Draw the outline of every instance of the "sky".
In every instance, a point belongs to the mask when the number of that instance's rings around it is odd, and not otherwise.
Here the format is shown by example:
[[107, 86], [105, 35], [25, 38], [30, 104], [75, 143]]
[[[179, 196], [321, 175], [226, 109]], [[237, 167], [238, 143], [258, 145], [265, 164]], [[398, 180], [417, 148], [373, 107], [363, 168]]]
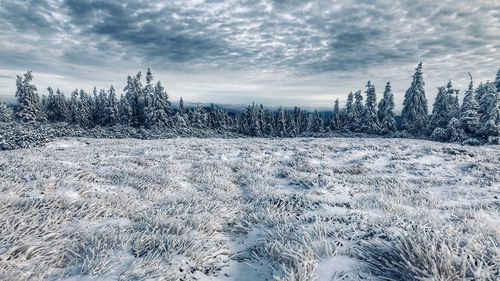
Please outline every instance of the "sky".
[[181, 96], [188, 102], [235, 104], [261, 103], [272, 106], [288, 106], [329, 107], [337, 97], [343, 104], [349, 91], [364, 90], [368, 80], [375, 84], [379, 99], [387, 81], [391, 81], [397, 106], [400, 110], [404, 94], [411, 82], [411, 77], [418, 62], [423, 61], [426, 94], [431, 106], [438, 88], [451, 80], [463, 92], [468, 82], [468, 71], [478, 81], [492, 80], [500, 66], [500, 1], [492, 0], [389, 1], [381, 0], [350, 1], [242, 0], [173, 0], [169, 1], [87, 0], [0, 0], [0, 100], [14, 100], [16, 75], [32, 70], [40, 94], [45, 94], [48, 86], [59, 88], [68, 95], [74, 89], [108, 88], [111, 84], [121, 91], [125, 85], [126, 77], [151, 68], [155, 79], [162, 81], [171, 99], [178, 100]]

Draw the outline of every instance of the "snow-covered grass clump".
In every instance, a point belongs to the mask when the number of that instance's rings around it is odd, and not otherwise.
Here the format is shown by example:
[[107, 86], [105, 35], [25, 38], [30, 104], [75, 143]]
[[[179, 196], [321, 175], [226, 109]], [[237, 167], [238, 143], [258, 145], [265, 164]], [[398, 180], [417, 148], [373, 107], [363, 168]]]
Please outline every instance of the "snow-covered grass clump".
[[425, 280], [498, 280], [500, 252], [500, 146], [471, 147], [405, 139], [217, 139], [119, 140], [70, 138], [57, 140], [43, 147], [0, 152], [0, 280], [64, 279], [69, 280]]

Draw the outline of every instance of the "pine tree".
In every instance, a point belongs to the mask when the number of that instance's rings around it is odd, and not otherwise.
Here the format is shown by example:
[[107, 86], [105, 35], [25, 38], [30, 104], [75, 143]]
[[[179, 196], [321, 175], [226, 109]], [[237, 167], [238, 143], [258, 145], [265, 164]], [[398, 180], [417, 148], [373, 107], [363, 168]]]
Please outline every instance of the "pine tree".
[[406, 90], [401, 118], [401, 128], [416, 135], [420, 135], [424, 133], [427, 123], [428, 115], [427, 101], [425, 94], [422, 67], [422, 62], [418, 66], [415, 70], [412, 83], [407, 92]]
[[[395, 105], [394, 101], [394, 97], [391, 88], [390, 82], [387, 82], [384, 92], [382, 101], [379, 104], [379, 110], [378, 115], [380, 119], [381, 116], [380, 124], [381, 132], [385, 134], [396, 131], [396, 125], [394, 109]], [[380, 105], [382, 102], [383, 101], [383, 105]], [[382, 113], [379, 111], [383, 110]]]
[[108, 96], [106, 104], [106, 108], [105, 112], [106, 116], [106, 125], [113, 126], [114, 126], [118, 123], [120, 118], [119, 114], [118, 103], [115, 90], [113, 86], [111, 85], [109, 90], [108, 92]]
[[149, 94], [148, 89], [144, 90], [144, 96], [151, 96], [147, 99], [148, 103], [146, 114], [146, 127], [152, 127], [156, 126], [161, 127], [170, 127], [172, 123], [170, 112], [170, 104], [168, 101], [167, 94], [160, 81], [159, 80], [154, 88], [153, 94]]
[[479, 103], [480, 113], [481, 111], [480, 120], [480, 125], [479, 134], [486, 138], [490, 136], [496, 136], [500, 135], [500, 96], [499, 98], [500, 92], [497, 92], [496, 87], [494, 83], [489, 82], [485, 84], [484, 92], [481, 96]]
[[79, 108], [80, 116], [78, 124], [82, 127], [85, 128], [91, 128], [93, 125], [94, 127], [92, 109], [94, 107], [92, 99], [92, 97], [87, 93], [83, 90], [80, 90], [80, 95]]
[[118, 109], [119, 107], [119, 118], [120, 124], [122, 124], [128, 126], [133, 126], [133, 118], [134, 120], [133, 114], [133, 110], [130, 104], [128, 99], [122, 94], [120, 99]]
[[368, 80], [366, 87], [367, 88], [366, 93], [366, 100], [364, 109], [361, 120], [361, 131], [374, 134], [379, 133], [380, 129], [378, 119], [376, 106], [377, 106], [376, 100], [376, 96], [375, 87]]
[[344, 129], [347, 130], [353, 131], [354, 127], [355, 127], [356, 119], [354, 107], [354, 96], [352, 92], [351, 91], [348, 95], [345, 110], [345, 114], [344, 112], [345, 118], [344, 125]]
[[44, 107], [45, 116], [49, 122], [55, 122], [56, 118], [56, 108], [55, 110], [56, 104], [56, 100], [54, 92], [52, 88], [48, 87], [47, 89], [48, 93], [47, 97], [45, 98], [43, 103]]
[[56, 90], [55, 101], [55, 107], [56, 117], [54, 121], [57, 122], [64, 122], [68, 120], [68, 116], [69, 116], [67, 100], [66, 99], [63, 92], [58, 89]]
[[341, 130], [343, 126], [342, 122], [342, 118], [341, 111], [339, 104], [339, 100], [337, 98], [335, 101], [331, 119], [330, 124], [330, 126], [331, 130], [336, 131]]
[[13, 119], [13, 112], [11, 108], [7, 106], [5, 102], [0, 102], [0, 123], [3, 122], [11, 122]]
[[43, 119], [39, 97], [37, 93], [37, 88], [31, 83], [33, 78], [31, 71], [28, 71], [27, 73], [22, 76], [18, 75], [16, 83], [17, 89], [15, 95], [17, 99], [19, 107], [16, 114], [18, 118], [22, 121], [26, 122], [35, 121], [39, 121], [43, 120]]
[[70, 100], [69, 103], [69, 113], [68, 122], [72, 124], [79, 124], [80, 117], [79, 102], [79, 98], [78, 89], [75, 89], [71, 94]]
[[362, 123], [362, 117], [364, 109], [363, 101], [363, 97], [360, 90], [359, 92], [359, 90], [355, 92], [354, 97], [353, 116], [353, 120], [354, 120], [352, 125], [351, 130], [357, 132], [361, 131]]
[[318, 111], [319, 110], [315, 110], [313, 114], [310, 117], [310, 129], [308, 129], [312, 132], [324, 132], [324, 122]]
[[453, 142], [461, 142], [466, 139], [466, 135], [464, 131], [461, 126], [460, 121], [456, 118], [452, 118], [448, 124], [447, 127], [447, 131], [448, 141]]
[[127, 85], [124, 89], [125, 97], [128, 101], [128, 103], [132, 109], [132, 117], [130, 121], [131, 125], [137, 127], [143, 125], [144, 109], [144, 101], [142, 89], [142, 85], [140, 81], [142, 73], [138, 72], [135, 77], [127, 76]]
[[470, 80], [467, 91], [466, 91], [464, 96], [463, 101], [460, 112], [460, 122], [462, 127], [466, 134], [470, 136], [474, 136], [479, 128], [479, 124], [478, 104], [474, 96], [473, 81], [472, 77], [469, 72]]
[[286, 135], [290, 137], [295, 137], [299, 135], [299, 131], [297, 127], [297, 125], [294, 118], [293, 111], [291, 112], [286, 112], [286, 122], [287, 128], [286, 130], [288, 134]]
[[451, 80], [447, 83], [446, 90], [447, 96], [446, 94], [447, 100], [447, 104], [449, 105], [449, 109], [450, 121], [451, 119], [452, 118], [458, 118], [460, 113], [460, 108], [459, 104], [458, 97], [459, 90], [453, 88]]
[[175, 122], [175, 126], [182, 128], [187, 127], [188, 125], [185, 107], [184, 106], [183, 98], [181, 96], [179, 103], [179, 107], [176, 114], [174, 118]]
[[275, 120], [276, 126], [276, 132], [279, 137], [284, 137], [287, 135], [286, 126], [286, 116], [284, 110], [280, 107], [277, 112], [276, 115], [276, 122]]

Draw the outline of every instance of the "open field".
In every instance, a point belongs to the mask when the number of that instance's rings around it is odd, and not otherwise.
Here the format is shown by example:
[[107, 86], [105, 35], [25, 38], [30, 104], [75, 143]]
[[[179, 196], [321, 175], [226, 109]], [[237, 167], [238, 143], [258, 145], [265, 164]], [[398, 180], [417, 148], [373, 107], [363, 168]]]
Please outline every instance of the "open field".
[[406, 139], [209, 139], [127, 140], [83, 139], [72, 138], [49, 143], [44, 147], [0, 152], [0, 280], [64, 279], [69, 280], [315, 280], [447, 280], [498, 280], [500, 257], [500, 146], [471, 147]]

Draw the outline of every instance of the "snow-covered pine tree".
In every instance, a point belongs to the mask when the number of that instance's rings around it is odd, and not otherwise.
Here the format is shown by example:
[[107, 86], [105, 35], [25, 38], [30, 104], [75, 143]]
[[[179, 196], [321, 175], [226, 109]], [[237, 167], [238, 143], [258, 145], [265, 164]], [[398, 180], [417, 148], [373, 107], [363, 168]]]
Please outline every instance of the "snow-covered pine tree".
[[324, 132], [324, 122], [318, 111], [319, 110], [315, 110], [313, 114], [310, 115], [310, 124], [309, 131], [314, 132]]
[[13, 112], [11, 108], [7, 106], [5, 102], [0, 102], [0, 122], [11, 122], [13, 119]]
[[467, 136], [464, 130], [462, 129], [460, 121], [456, 118], [452, 118], [448, 124], [447, 127], [447, 131], [448, 141], [453, 142], [460, 142], [464, 141], [467, 137]]
[[[139, 103], [140, 113], [141, 113], [139, 117], [141, 125], [148, 127], [152, 127], [156, 125], [154, 122], [156, 118], [152, 117], [157, 113], [154, 113], [155, 107], [152, 103], [157, 103], [158, 99], [155, 96], [155, 91], [154, 87], [152, 83], [154, 79], [150, 68], [148, 68], [146, 74], [146, 85], [142, 89], [142, 95], [140, 96]], [[160, 126], [164, 125], [158, 124]]]
[[79, 96], [78, 89], [75, 89], [71, 94], [70, 100], [69, 103], [69, 113], [68, 122], [72, 124], [79, 124], [80, 115], [79, 104]]
[[364, 109], [363, 98], [363, 97], [360, 90], [359, 90], [354, 93], [354, 97], [353, 114], [354, 121], [352, 125], [351, 130], [357, 132], [361, 131], [362, 125], [362, 117]]
[[460, 112], [460, 122], [462, 127], [466, 134], [470, 136], [474, 136], [479, 128], [479, 124], [478, 104], [474, 96], [473, 81], [472, 77], [469, 72], [470, 80], [467, 91], [466, 91], [464, 96], [463, 101]]
[[94, 126], [93, 116], [92, 111], [93, 106], [94, 108], [92, 97], [82, 89], [80, 91], [80, 99], [79, 106], [80, 116], [79, 125], [84, 128], [89, 128], [93, 126]]
[[275, 134], [274, 118], [271, 112], [267, 111], [265, 113], [265, 120], [266, 118], [265, 127], [265, 135], [270, 136], [274, 136]]
[[332, 131], [336, 131], [341, 130], [343, 126], [342, 121], [342, 115], [341, 110], [339, 105], [339, 101], [340, 100], [336, 99], [334, 105], [332, 115], [330, 122], [330, 128]]
[[446, 90], [447, 95], [446, 96], [448, 100], [446, 104], [449, 104], [450, 119], [451, 121], [451, 118], [458, 118], [460, 114], [460, 108], [458, 98], [459, 91], [458, 89], [454, 89], [451, 80], [447, 83]]
[[[384, 92], [383, 97], [383, 104], [381, 107], [379, 103], [379, 116], [381, 116], [380, 124], [381, 132], [385, 134], [396, 131], [396, 125], [394, 109], [395, 106], [393, 93], [392, 92], [390, 82], [387, 82]], [[383, 110], [382, 114], [380, 114], [380, 110]]]
[[413, 134], [418, 135], [424, 134], [427, 124], [428, 115], [427, 101], [425, 94], [422, 67], [422, 62], [420, 62], [415, 71], [411, 85], [405, 93], [401, 118], [401, 128]]
[[[146, 126], [149, 127], [171, 127], [172, 123], [170, 112], [170, 103], [168, 100], [167, 94], [160, 81], [159, 80], [153, 90], [152, 94], [149, 93], [148, 84], [144, 91], [144, 96], [150, 98], [146, 98], [148, 106], [145, 108], [146, 118]], [[146, 79], [150, 82], [152, 80]]]
[[133, 126], [138, 127], [142, 125], [143, 109], [143, 100], [142, 85], [140, 80], [142, 75], [140, 71], [133, 77], [129, 76], [127, 78], [127, 85], [124, 89], [125, 94], [125, 98], [128, 99], [128, 103], [132, 109], [132, 118], [130, 122]]
[[114, 85], [111, 85], [109, 90], [108, 91], [108, 96], [106, 106], [106, 125], [110, 126], [114, 126], [118, 123], [119, 123], [120, 118], [119, 114], [118, 103], [116, 95], [116, 92], [113, 86]]
[[361, 131], [368, 133], [375, 134], [379, 133], [380, 130], [377, 113], [376, 93], [374, 85], [373, 86], [369, 80], [366, 86], [366, 100], [364, 110], [361, 119]]
[[122, 124], [128, 126], [132, 126], [133, 124], [133, 110], [130, 104], [128, 99], [122, 94], [120, 99], [118, 108], [119, 110], [119, 118], [120, 124]]
[[486, 82], [484, 92], [481, 96], [479, 103], [479, 108], [481, 113], [480, 118], [480, 125], [479, 134], [485, 138], [492, 136], [500, 136], [500, 92], [497, 92], [496, 85], [491, 82]]
[[289, 112], [286, 112], [286, 117], [287, 129], [286, 129], [288, 134], [286, 135], [289, 137], [294, 137], [298, 136], [299, 132], [297, 125], [294, 118], [293, 111]]
[[17, 75], [16, 84], [17, 88], [15, 96], [17, 99], [19, 106], [16, 115], [21, 121], [26, 122], [35, 121], [39, 121], [43, 120], [42, 112], [40, 103], [40, 99], [37, 92], [37, 88], [31, 83], [33, 78], [31, 70], [26, 73], [23, 76]]
[[63, 92], [58, 89], [56, 90], [55, 101], [55, 113], [56, 111], [55, 117], [56, 117], [54, 121], [57, 122], [66, 122], [68, 119], [69, 114], [68, 109], [68, 103]]
[[431, 116], [429, 119], [427, 130], [430, 134], [437, 128], [446, 128], [449, 121], [449, 116], [448, 107], [446, 103], [447, 102], [446, 93], [445, 87], [442, 86], [438, 87], [438, 92], [435, 99]]
[[179, 107], [175, 115], [174, 120], [175, 126], [181, 128], [187, 127], [189, 125], [188, 123], [186, 111], [184, 106], [184, 102], [182, 97], [181, 96], [179, 103]]
[[277, 112], [276, 115], [276, 120], [275, 122], [276, 126], [275, 131], [276, 129], [276, 134], [280, 137], [284, 137], [287, 135], [286, 126], [286, 118], [285, 111], [280, 107]]
[[47, 88], [48, 94], [43, 102], [44, 108], [45, 116], [49, 122], [55, 122], [56, 118], [56, 108], [55, 110], [56, 104], [56, 100], [55, 95], [53, 90], [50, 86]]
[[344, 113], [345, 118], [344, 119], [344, 130], [348, 130], [352, 131], [354, 129], [356, 121], [356, 118], [354, 110], [354, 96], [352, 92], [350, 92], [347, 97], [347, 101]]

